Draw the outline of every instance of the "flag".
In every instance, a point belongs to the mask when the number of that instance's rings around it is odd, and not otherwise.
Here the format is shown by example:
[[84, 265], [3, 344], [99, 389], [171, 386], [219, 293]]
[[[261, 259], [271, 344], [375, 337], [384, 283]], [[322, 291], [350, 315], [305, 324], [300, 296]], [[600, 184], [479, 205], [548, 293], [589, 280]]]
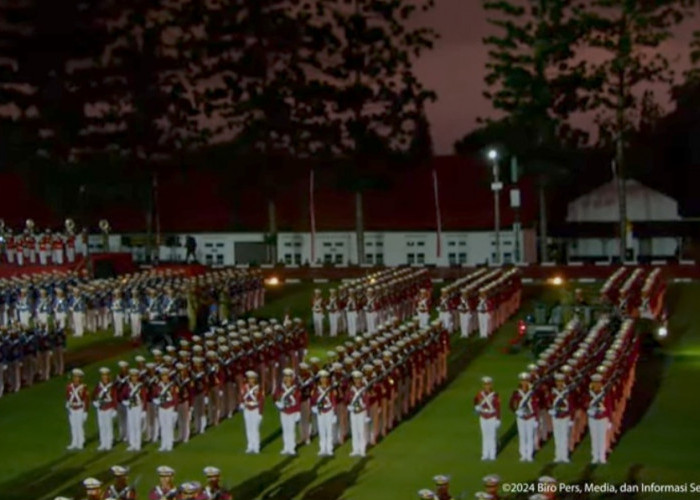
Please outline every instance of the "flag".
[[310, 202], [309, 204], [310, 216], [311, 238], [311, 263], [315, 263], [315, 241], [316, 225], [315, 216], [314, 193], [314, 172], [313, 170], [310, 171], [309, 188], [309, 198]]
[[442, 229], [439, 199], [438, 180], [437, 173], [436, 169], [433, 169], [433, 183], [435, 203], [436, 219], [437, 234], [436, 235], [437, 239], [436, 252], [438, 259], [441, 255], [441, 235]]

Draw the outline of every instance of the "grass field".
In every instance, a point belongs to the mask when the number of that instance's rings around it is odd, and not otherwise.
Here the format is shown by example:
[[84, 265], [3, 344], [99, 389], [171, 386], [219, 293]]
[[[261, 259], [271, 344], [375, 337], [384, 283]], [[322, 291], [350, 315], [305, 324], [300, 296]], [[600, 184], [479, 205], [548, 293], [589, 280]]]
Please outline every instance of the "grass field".
[[[88, 446], [83, 452], [67, 452], [68, 426], [62, 400], [64, 380], [53, 380], [0, 400], [0, 500], [41, 500], [62, 493], [78, 497], [80, 479], [92, 475], [106, 479], [109, 466], [119, 463], [130, 466], [141, 499], [155, 482], [155, 467], [166, 463], [176, 468], [178, 482], [201, 478], [201, 468], [211, 463], [223, 469], [223, 482], [233, 490], [235, 500], [260, 499], [415, 499], [417, 489], [431, 486], [431, 477], [439, 472], [452, 475], [452, 492], [455, 497], [472, 498], [484, 474], [496, 472], [508, 481], [527, 481], [547, 472], [565, 482], [587, 481], [620, 483], [627, 481], [670, 483], [700, 481], [699, 464], [700, 427], [695, 424], [697, 418], [696, 387], [700, 386], [700, 285], [674, 285], [668, 298], [672, 308], [669, 343], [641, 361], [629, 428], [613, 452], [608, 466], [588, 466], [589, 450], [587, 438], [575, 452], [569, 465], [551, 465], [552, 443], [548, 443], [531, 464], [518, 463], [517, 444], [513, 415], [506, 409], [499, 435], [502, 449], [495, 463], [480, 463], [480, 436], [471, 401], [483, 374], [492, 375], [503, 400], [514, 389], [516, 376], [530, 359], [527, 353], [504, 354], [504, 349], [513, 332], [515, 318], [487, 342], [454, 340], [450, 362], [451, 384], [409, 420], [404, 422], [362, 460], [348, 458], [349, 444], [339, 447], [334, 458], [317, 458], [317, 443], [301, 448], [298, 458], [280, 457], [281, 441], [279, 421], [274, 405], [266, 405], [262, 429], [264, 447], [260, 456], [246, 456], [243, 425], [240, 415], [167, 454], [158, 453], [155, 445], [147, 445], [139, 454], [127, 453], [123, 444], [110, 452], [96, 452], [96, 418], [92, 412], [87, 423]], [[294, 313], [307, 317], [311, 285], [297, 285], [270, 292], [268, 304], [259, 314], [280, 316], [286, 306]], [[636, 498], [694, 498], [700, 495], [641, 495]], [[314, 343], [314, 352], [324, 352], [333, 341], [326, 339], [321, 343]], [[98, 364], [87, 366], [88, 380], [94, 382]], [[530, 299], [552, 292], [529, 288]]]

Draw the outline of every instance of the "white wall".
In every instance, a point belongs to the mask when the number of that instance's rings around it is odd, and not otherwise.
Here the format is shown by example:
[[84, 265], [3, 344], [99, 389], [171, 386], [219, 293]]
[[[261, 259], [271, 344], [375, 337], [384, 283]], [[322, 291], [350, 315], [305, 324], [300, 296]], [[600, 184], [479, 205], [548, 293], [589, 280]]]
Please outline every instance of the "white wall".
[[[580, 238], [568, 243], [569, 258], [582, 257], [606, 257], [610, 258], [619, 256], [618, 238]], [[661, 257], [673, 257], [678, 247], [678, 242], [676, 238], [662, 238], [651, 238], [650, 243], [642, 244], [639, 238], [633, 238], [632, 243], [632, 248], [634, 252], [634, 257], [643, 253], [647, 257], [650, 250], [652, 256]]]
[[[441, 234], [441, 256], [437, 256], [437, 234], [433, 232], [365, 232], [365, 252], [367, 264], [381, 264], [390, 266], [405, 265], [410, 263], [448, 266], [453, 264], [474, 265], [494, 262], [495, 237], [493, 232], [445, 232]], [[261, 233], [189, 233], [197, 242], [196, 256], [199, 262], [227, 265], [236, 265], [235, 246], [237, 242], [263, 242], [265, 234]], [[329, 260], [336, 265], [355, 264], [357, 260], [355, 232], [318, 232], [314, 241], [316, 263], [323, 263]], [[301, 265], [312, 262], [311, 253], [311, 233], [282, 233], [278, 234], [277, 247], [279, 261]], [[166, 261], [184, 261], [186, 253], [184, 245], [187, 234], [176, 234], [180, 241], [180, 247], [173, 248], [162, 245], [159, 250], [159, 259]], [[504, 262], [513, 262], [515, 251], [515, 238], [512, 230], [501, 231], [501, 251]], [[144, 248], [121, 248], [121, 235], [111, 235], [111, 251], [132, 251], [136, 260], [143, 260]], [[521, 262], [525, 262], [523, 243], [526, 235], [534, 230], [527, 229], [520, 232], [520, 248]]]

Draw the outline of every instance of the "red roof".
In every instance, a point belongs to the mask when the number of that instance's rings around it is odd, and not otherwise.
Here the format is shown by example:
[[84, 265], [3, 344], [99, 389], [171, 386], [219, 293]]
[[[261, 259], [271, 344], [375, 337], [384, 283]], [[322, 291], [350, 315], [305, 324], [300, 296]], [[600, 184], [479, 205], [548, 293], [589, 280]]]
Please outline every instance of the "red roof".
[[[433, 167], [437, 173], [443, 230], [487, 230], [493, 227], [493, 194], [490, 188], [490, 169], [471, 159], [454, 156], [435, 157], [433, 164], [390, 171], [387, 175], [385, 189], [368, 189], [363, 193], [365, 230], [430, 230], [436, 227], [432, 172]], [[257, 186], [228, 190], [214, 173], [208, 170], [193, 170], [159, 177], [158, 204], [162, 232], [266, 231], [268, 210], [265, 192]], [[317, 231], [352, 230], [355, 225], [354, 193], [337, 186], [331, 172], [321, 171], [316, 174], [315, 192], [316, 226]], [[16, 174], [2, 173], [0, 179], [3, 190], [16, 195], [0, 197], [0, 217], [13, 226], [21, 225], [26, 217], [33, 217], [40, 227], [62, 225], [60, 217], [27, 189]], [[284, 182], [275, 197], [279, 231], [309, 231], [309, 171], [302, 171], [293, 182]], [[144, 231], [145, 217], [136, 206], [127, 205], [114, 207], [97, 215], [92, 223], [96, 228], [98, 219], [107, 218], [116, 233]], [[536, 215], [536, 202], [533, 182], [524, 178], [519, 184], [522, 199], [521, 220], [524, 226], [532, 226]], [[501, 226], [512, 226], [515, 212], [510, 207], [510, 185], [506, 184], [501, 194]], [[11, 180], [12, 191], [5, 188]]]

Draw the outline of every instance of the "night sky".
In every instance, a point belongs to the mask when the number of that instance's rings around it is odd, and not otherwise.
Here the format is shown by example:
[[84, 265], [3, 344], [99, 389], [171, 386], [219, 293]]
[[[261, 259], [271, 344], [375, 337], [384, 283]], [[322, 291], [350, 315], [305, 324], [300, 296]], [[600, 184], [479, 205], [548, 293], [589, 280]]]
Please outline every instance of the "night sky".
[[[476, 118], [494, 116], [489, 102], [483, 98], [485, 67], [487, 52], [480, 40], [492, 30], [486, 21], [486, 15], [481, 6], [481, 0], [436, 0], [436, 8], [422, 17], [421, 22], [437, 29], [441, 36], [434, 51], [425, 53], [416, 65], [419, 76], [424, 83], [438, 93], [438, 101], [428, 108], [436, 152], [442, 154], [450, 154], [454, 142], [476, 126]], [[678, 28], [676, 38], [664, 46], [663, 51], [675, 59], [674, 66], [680, 70], [687, 66], [689, 42], [691, 38], [693, 19]], [[580, 117], [575, 120], [580, 127], [590, 124], [590, 118]], [[665, 99], [665, 95], [661, 94], [658, 99]], [[596, 54], [589, 54], [592, 59]]]

